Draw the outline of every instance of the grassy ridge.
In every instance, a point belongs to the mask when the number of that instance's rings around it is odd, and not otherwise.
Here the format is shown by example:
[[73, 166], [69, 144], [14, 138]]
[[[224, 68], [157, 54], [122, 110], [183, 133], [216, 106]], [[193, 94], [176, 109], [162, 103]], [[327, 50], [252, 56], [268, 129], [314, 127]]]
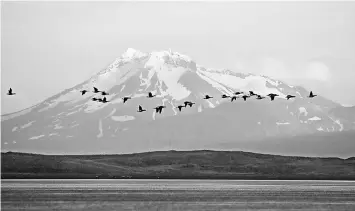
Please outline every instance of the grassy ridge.
[[355, 159], [325, 158], [300, 157], [272, 155], [237, 151], [211, 151], [203, 150], [201, 151], [168, 151], [115, 155], [46, 155], [10, 152], [1, 154], [1, 175], [3, 179], [26, 178], [86, 179], [93, 178], [135, 178], [154, 179], [152, 178], [171, 179], [333, 179], [355, 180]]

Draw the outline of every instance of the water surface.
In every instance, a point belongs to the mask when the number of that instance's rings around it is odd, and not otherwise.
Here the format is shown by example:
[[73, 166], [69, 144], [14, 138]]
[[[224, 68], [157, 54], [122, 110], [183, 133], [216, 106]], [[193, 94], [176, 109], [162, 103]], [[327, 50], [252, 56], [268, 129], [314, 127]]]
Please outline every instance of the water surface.
[[116, 180], [44, 180], [2, 180], [1, 190], [2, 210], [130, 210], [261, 210], [283, 210], [287, 209], [320, 210], [355, 210], [355, 181], [314, 181], [240, 180]]

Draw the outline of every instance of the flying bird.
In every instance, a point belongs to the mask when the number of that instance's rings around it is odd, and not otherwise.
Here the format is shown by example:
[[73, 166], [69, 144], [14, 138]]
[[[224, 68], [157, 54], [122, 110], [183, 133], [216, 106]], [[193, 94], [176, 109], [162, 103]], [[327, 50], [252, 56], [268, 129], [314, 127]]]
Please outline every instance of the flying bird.
[[92, 98], [93, 101], [98, 101], [98, 99], [96, 98]]
[[237, 96], [233, 96], [231, 99], [231, 103], [232, 102], [237, 99]]
[[83, 93], [81, 94], [83, 95], [87, 92], [89, 91], [87, 90], [83, 90], [79, 92]]
[[177, 107], [181, 113], [182, 108], [187, 106], [180, 105], [178, 106]]
[[122, 100], [123, 98], [123, 103], [124, 103], [129, 99], [131, 99], [131, 97], [123, 97]]
[[101, 92], [97, 89], [99, 88], [93, 87], [94, 91], [92, 92], [96, 93], [98, 93]]
[[7, 95], [15, 95], [17, 93], [13, 93], [12, 90], [12, 89], [11, 87], [8, 91]]
[[184, 104], [186, 108], [187, 106], [187, 105], [191, 103], [190, 101], [185, 101]]
[[295, 96], [291, 95], [287, 95], [286, 97], [288, 101], [290, 98], [295, 98]]
[[229, 98], [231, 96], [228, 96], [224, 94], [223, 93], [222, 98]]
[[[189, 102], [188, 104], [191, 108], [193, 104], [196, 104], [192, 102]], [[186, 106], [185, 105], [185, 107], [186, 107]]]
[[103, 94], [101, 95], [110, 95], [106, 92], [104, 91], [100, 92]]
[[312, 91], [311, 91], [308, 97], [311, 98], [316, 97], [318, 95], [314, 95]]
[[271, 101], [273, 101], [274, 100], [276, 96], [280, 96], [277, 94], [269, 93], [271, 94], [266, 95], [270, 97]]
[[251, 97], [252, 96], [256, 95], [258, 95], [253, 92], [253, 91], [249, 91]]
[[245, 93], [243, 92], [235, 92], [235, 95], [239, 95]]
[[150, 92], [149, 92], [147, 97], [150, 98], [152, 98], [157, 95], [154, 95]]
[[139, 105], [137, 113], [138, 112], [143, 112], [147, 110], [143, 109], [141, 105]]
[[260, 100], [266, 98], [260, 95], [257, 95], [257, 98], [256, 99]]
[[158, 106], [154, 108], [156, 111], [156, 112], [161, 114], [163, 108], [166, 108], [166, 106]]
[[103, 104], [104, 103], [110, 102], [109, 101], [108, 102], [105, 96], [102, 100]]
[[207, 99], [214, 98], [208, 95], [204, 95], [206, 96], [202, 99]]
[[246, 99], [250, 97], [251, 96], [245, 95], [244, 95], [241, 97], [245, 100], [244, 101], [246, 101]]
[[99, 102], [103, 102], [103, 99], [99, 98], [96, 100]]

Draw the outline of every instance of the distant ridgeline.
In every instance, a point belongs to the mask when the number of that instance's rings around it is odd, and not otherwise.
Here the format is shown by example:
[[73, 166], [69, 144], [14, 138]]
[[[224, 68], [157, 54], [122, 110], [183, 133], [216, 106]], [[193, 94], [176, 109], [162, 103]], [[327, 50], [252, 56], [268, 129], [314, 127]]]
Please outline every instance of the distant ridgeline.
[[2, 179], [19, 179], [23, 178], [52, 179], [92, 179], [96, 178], [115, 179], [125, 179], [129, 178], [134, 179], [275, 179], [308, 180], [324, 179], [329, 180], [355, 180], [355, 156], [347, 159], [333, 158], [320, 158], [298, 157], [262, 154], [238, 151], [211, 151], [204, 150], [200, 151], [162, 151], [132, 154], [112, 155], [47, 155], [9, 152], [5, 153], [1, 153], [2, 164], [1, 169], [1, 175]]

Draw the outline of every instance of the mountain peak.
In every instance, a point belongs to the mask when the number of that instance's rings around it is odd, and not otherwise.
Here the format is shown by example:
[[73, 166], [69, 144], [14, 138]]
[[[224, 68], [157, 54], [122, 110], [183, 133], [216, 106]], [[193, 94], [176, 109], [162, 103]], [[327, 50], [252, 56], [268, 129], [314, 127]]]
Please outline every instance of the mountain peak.
[[147, 54], [140, 51], [132, 48], [128, 48], [122, 55], [121, 57], [130, 59], [131, 58], [140, 58], [146, 56]]

